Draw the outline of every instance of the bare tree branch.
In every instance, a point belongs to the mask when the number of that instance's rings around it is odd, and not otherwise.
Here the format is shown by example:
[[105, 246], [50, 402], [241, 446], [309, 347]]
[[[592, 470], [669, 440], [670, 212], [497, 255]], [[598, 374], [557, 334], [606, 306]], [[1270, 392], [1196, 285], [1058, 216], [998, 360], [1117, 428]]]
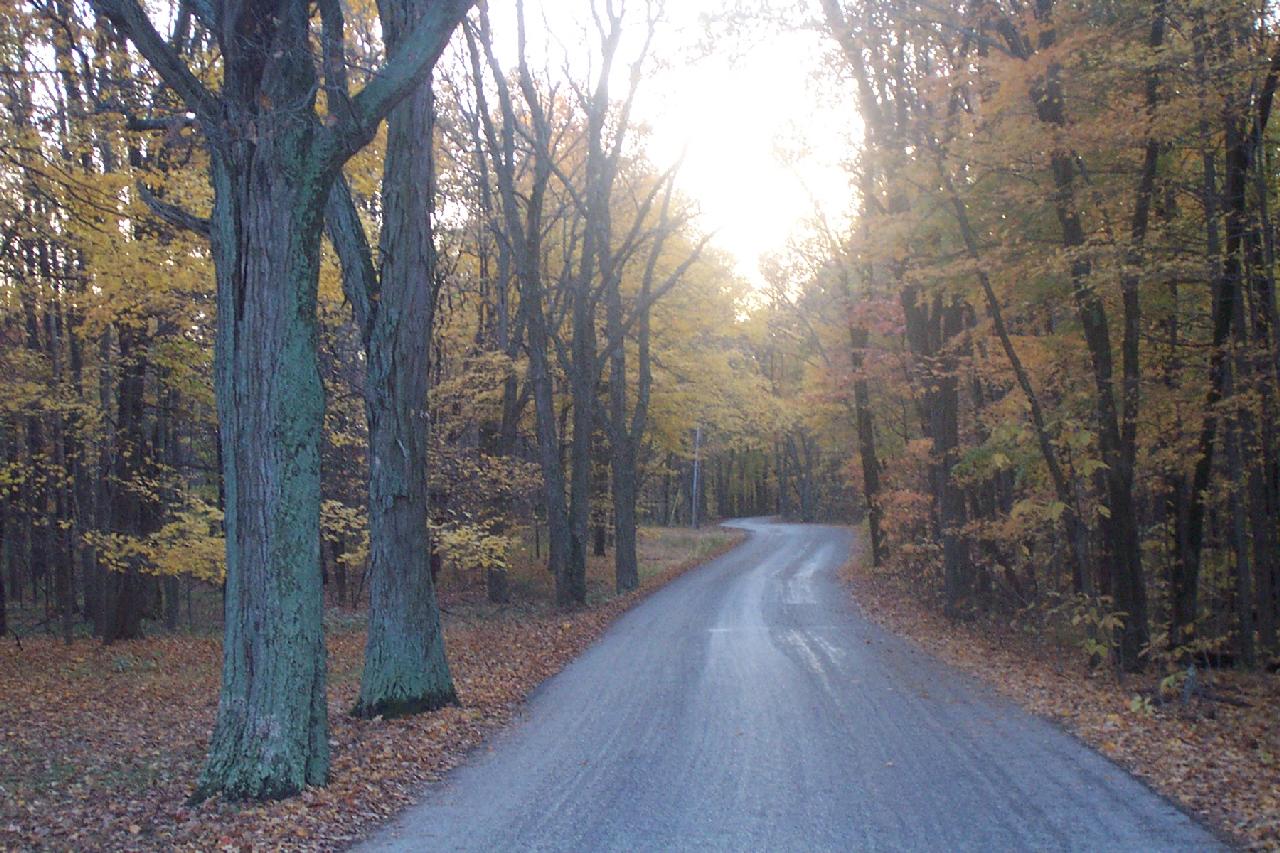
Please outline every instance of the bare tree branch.
[[94, 9], [113, 23], [128, 37], [166, 83], [181, 97], [188, 107], [203, 119], [212, 119], [217, 113], [218, 98], [198, 80], [189, 67], [159, 33], [137, 0], [90, 0]]
[[177, 205], [160, 200], [142, 181], [138, 181], [136, 185], [141, 199], [158, 218], [177, 228], [199, 234], [207, 239], [210, 235], [210, 223], [208, 219], [191, 213]]
[[[379, 122], [418, 85], [424, 82], [435, 62], [443, 52], [455, 28], [476, 0], [435, 0], [404, 37], [394, 56], [389, 57], [383, 67], [362, 90], [351, 98], [351, 115], [340, 121], [337, 130], [341, 145], [340, 155], [345, 159], [359, 149], [373, 134]], [[132, 2], [132, 0], [102, 0], [106, 2]]]
[[325, 210], [326, 232], [340, 260], [343, 291], [352, 308], [355, 321], [367, 350], [375, 297], [378, 291], [378, 275], [374, 266], [370, 244], [362, 222], [359, 217], [349, 185], [345, 177], [339, 174], [330, 192]]

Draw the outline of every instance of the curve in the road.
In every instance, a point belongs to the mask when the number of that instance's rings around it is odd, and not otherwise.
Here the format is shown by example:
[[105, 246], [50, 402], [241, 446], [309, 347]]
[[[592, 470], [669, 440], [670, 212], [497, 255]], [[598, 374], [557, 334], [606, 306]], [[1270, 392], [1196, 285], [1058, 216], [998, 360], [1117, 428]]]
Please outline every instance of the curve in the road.
[[1047, 722], [1027, 714], [862, 618], [834, 575], [850, 551], [851, 534], [844, 529], [749, 520], [734, 523], [752, 534], [744, 545], [671, 583], [619, 619], [600, 641], [534, 695], [521, 719], [362, 848], [369, 851], [622, 850], [1220, 850], [1213, 836], [1129, 775]]

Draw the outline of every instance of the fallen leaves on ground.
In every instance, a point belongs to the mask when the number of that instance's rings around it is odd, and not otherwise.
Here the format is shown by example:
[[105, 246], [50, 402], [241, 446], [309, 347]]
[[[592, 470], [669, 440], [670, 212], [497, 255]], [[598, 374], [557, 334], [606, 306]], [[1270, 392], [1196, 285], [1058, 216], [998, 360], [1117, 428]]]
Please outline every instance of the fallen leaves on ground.
[[662, 583], [739, 542], [742, 534], [713, 531], [643, 531], [640, 554], [646, 570], [640, 591], [565, 614], [528, 602], [503, 608], [482, 603], [472, 589], [446, 593], [446, 642], [461, 704], [405, 719], [363, 721], [347, 715], [357, 696], [365, 634], [356, 628], [329, 632], [331, 783], [282, 802], [236, 805], [215, 800], [196, 806], [185, 805], [201, 766], [214, 718], [219, 680], [220, 642], [203, 637], [165, 637], [105, 646], [85, 639], [66, 646], [51, 637], [27, 638], [20, 649], [6, 641], [0, 655], [0, 849], [225, 850], [336, 849], [358, 838], [414, 800], [423, 786], [456, 765], [493, 730], [508, 721], [530, 691], [587, 647], [615, 617]]
[[1280, 678], [1271, 673], [1218, 671], [1205, 675], [1213, 692], [1229, 701], [1202, 698], [1159, 704], [1141, 701], [1152, 694], [1159, 677], [1155, 674], [1121, 677], [1111, 673], [1089, 671], [1079, 650], [1055, 644], [1041, 635], [993, 621], [952, 622], [930, 607], [909, 584], [854, 560], [845, 570], [861, 612], [943, 661], [983, 681], [1028, 710], [1058, 724], [1239, 845], [1252, 849], [1280, 850], [1280, 728], [1276, 724], [1276, 709], [1280, 707]]

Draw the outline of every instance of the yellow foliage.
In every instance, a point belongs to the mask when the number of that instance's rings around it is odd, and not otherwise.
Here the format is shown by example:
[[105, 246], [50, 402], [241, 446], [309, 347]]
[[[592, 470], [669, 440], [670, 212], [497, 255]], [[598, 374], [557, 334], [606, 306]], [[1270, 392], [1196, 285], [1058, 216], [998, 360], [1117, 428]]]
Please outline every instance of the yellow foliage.
[[114, 532], [93, 530], [84, 534], [85, 543], [95, 549], [102, 565], [110, 571], [123, 572], [133, 570], [157, 576], [186, 576], [218, 585], [225, 579], [225, 539], [221, 534], [222, 512], [198, 498], [191, 498], [186, 506], [172, 511], [168, 522], [157, 531], [147, 536], [133, 536]]

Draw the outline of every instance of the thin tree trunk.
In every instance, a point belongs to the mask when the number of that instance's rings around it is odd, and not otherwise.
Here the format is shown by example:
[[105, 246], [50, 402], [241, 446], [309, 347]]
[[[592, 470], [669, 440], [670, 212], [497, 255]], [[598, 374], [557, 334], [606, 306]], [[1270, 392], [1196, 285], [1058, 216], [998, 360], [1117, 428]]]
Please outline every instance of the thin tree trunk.
[[[145, 436], [144, 414], [147, 365], [145, 352], [146, 342], [141, 330], [126, 324], [118, 329], [120, 378], [116, 398], [116, 419], [111, 521], [113, 531], [129, 539], [139, 540], [150, 532], [147, 525], [149, 492], [142, 488], [148, 454]], [[138, 557], [130, 557], [123, 567], [114, 567], [105, 575], [104, 616], [101, 634], [104, 643], [141, 638], [144, 606], [144, 586]]]
[[556, 579], [557, 603], [562, 606], [572, 603], [568, 591], [568, 572], [571, 535], [549, 358], [550, 334], [546, 315], [547, 305], [541, 262], [544, 200], [552, 165], [540, 153], [548, 151], [550, 130], [523, 60], [524, 30], [522, 7], [517, 8], [521, 55], [521, 78], [526, 90], [532, 128], [536, 140], [532, 179], [526, 193], [519, 199], [516, 190], [515, 124], [518, 120], [505, 73], [494, 55], [486, 8], [481, 6], [477, 29], [467, 31], [473, 74], [480, 80], [480, 60], [478, 47], [482, 47], [493, 77], [503, 120], [500, 134], [494, 127], [486, 106], [483, 85], [477, 85], [478, 110], [494, 165], [507, 238], [512, 249], [512, 263], [520, 293], [520, 307], [526, 322], [526, 351], [529, 361], [527, 382], [533, 396], [538, 457], [543, 476], [543, 494], [548, 532], [548, 568]]
[[850, 340], [852, 364], [855, 374], [853, 385], [854, 406], [864, 493], [873, 565], [881, 566], [887, 555], [882, 528], [882, 510], [879, 503], [880, 481], [880, 465], [877, 453], [874, 424], [870, 406], [870, 397], [867, 380], [863, 372], [864, 352], [868, 343], [868, 331], [864, 325], [850, 326]]
[[[1094, 404], [1100, 454], [1107, 467], [1104, 473], [1109, 515], [1103, 519], [1102, 528], [1106, 546], [1104, 579], [1110, 579], [1117, 609], [1124, 614], [1117, 645], [1118, 665], [1126, 671], [1140, 670], [1145, 662], [1142, 653], [1148, 641], [1145, 583], [1140, 555], [1140, 539], [1132, 490], [1133, 474], [1131, 457], [1125, 449], [1113, 385], [1113, 355], [1104, 304], [1089, 280], [1092, 273], [1090, 260], [1078, 254], [1071, 264], [1072, 289], [1092, 366], [1095, 389]], [[1078, 209], [1075, 186], [1076, 164], [1072, 153], [1059, 149], [1050, 156], [1055, 189], [1054, 206], [1061, 229], [1063, 247], [1070, 252], [1081, 253], [1086, 240]], [[1032, 100], [1040, 120], [1055, 127], [1066, 125], [1062, 85], [1058, 79], [1059, 67], [1052, 62], [1040, 85], [1032, 87]], [[1136, 313], [1126, 317], [1126, 321], [1136, 323]], [[1128, 335], [1125, 340], [1136, 347], [1136, 336], [1130, 341]]]
[[[7, 611], [7, 587], [12, 583], [12, 576], [9, 572], [10, 567], [9, 548], [10, 514], [12, 510], [10, 494], [7, 490], [0, 490], [0, 639], [4, 638], [8, 632]], [[8, 423], [0, 423], [0, 462], [7, 468], [9, 462], [8, 455]]]
[[1253, 606], [1255, 602], [1251, 574], [1247, 511], [1241, 483], [1246, 480], [1242, 464], [1241, 429], [1239, 418], [1229, 421], [1224, 443], [1226, 452], [1227, 475], [1231, 483], [1230, 506], [1231, 527], [1230, 540], [1235, 562], [1235, 596], [1239, 646], [1241, 661], [1245, 666], [1253, 667], [1255, 659]]
[[950, 173], [939, 158], [937, 166], [951, 202], [968, 255], [978, 266], [976, 274], [986, 301], [987, 311], [1015, 378], [1028, 404], [1040, 452], [1048, 470], [1057, 498], [1067, 509], [1063, 515], [1068, 547], [1071, 554], [1073, 574], [1078, 588], [1082, 590], [1089, 586], [1088, 532], [1077, 500], [1054, 450], [1041, 403], [1007, 329], [1002, 308], [986, 271], [981, 265], [982, 259], [977, 237], [968, 215], [967, 207], [956, 190]]
[[940, 320], [942, 335], [939, 348], [944, 351], [938, 363], [940, 375], [934, 377], [938, 387], [934, 405], [931, 409], [935, 457], [937, 461], [940, 492], [939, 508], [943, 551], [946, 609], [950, 616], [958, 616], [972, 593], [973, 573], [972, 561], [962, 530], [967, 520], [963, 492], [950, 475], [959, 458], [959, 399], [956, 361], [948, 343], [958, 336], [962, 329], [962, 306], [957, 300], [942, 310]]
[[[1182, 496], [1179, 543], [1172, 580], [1171, 646], [1176, 647], [1193, 639], [1198, 611], [1198, 586], [1204, 540], [1205, 508], [1204, 494], [1209, 482], [1217, 438], [1218, 420], [1217, 407], [1224, 397], [1228, 378], [1228, 364], [1225, 348], [1231, 332], [1237, 301], [1242, 298], [1243, 260], [1242, 256], [1245, 232], [1245, 188], [1249, 159], [1246, 139], [1238, 127], [1236, 118], [1229, 113], [1226, 119], [1226, 141], [1227, 149], [1224, 200], [1226, 230], [1221, 271], [1213, 296], [1209, 389], [1205, 401], [1203, 418], [1197, 444], [1196, 459], [1188, 493]], [[1206, 189], [1212, 176], [1206, 171]]]

